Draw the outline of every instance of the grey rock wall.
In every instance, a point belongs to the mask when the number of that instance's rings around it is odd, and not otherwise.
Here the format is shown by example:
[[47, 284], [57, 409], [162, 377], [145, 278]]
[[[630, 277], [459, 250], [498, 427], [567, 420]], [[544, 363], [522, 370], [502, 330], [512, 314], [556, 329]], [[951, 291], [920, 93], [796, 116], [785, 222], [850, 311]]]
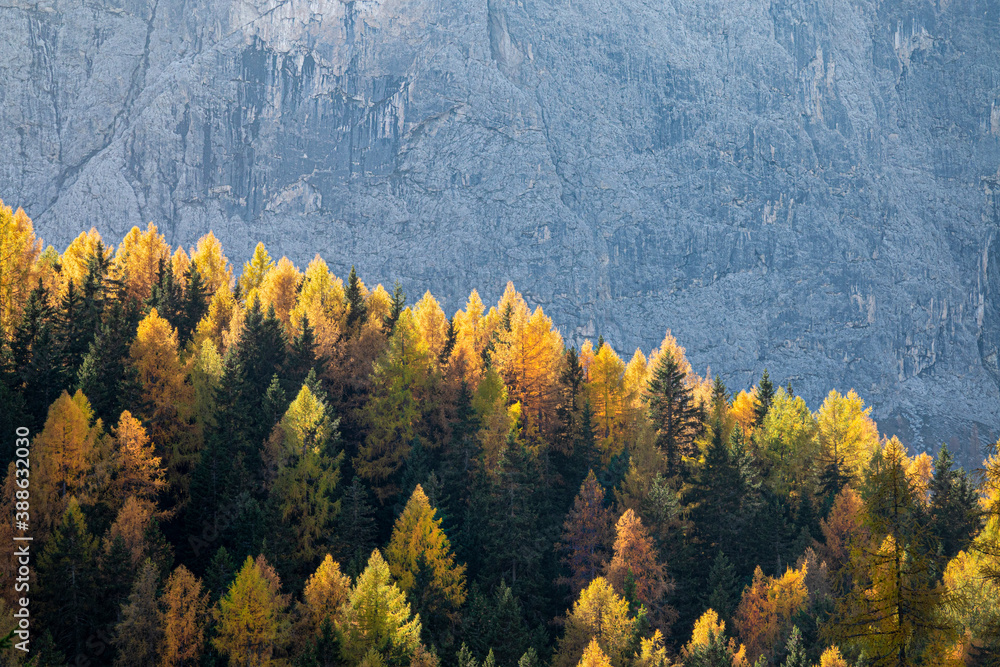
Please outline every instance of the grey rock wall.
[[92, 224], [115, 242], [132, 226], [155, 221], [171, 243], [189, 245], [212, 228], [235, 261], [244, 260], [258, 239], [303, 265], [318, 251], [342, 275], [353, 262], [366, 282], [401, 280], [412, 297], [429, 288], [454, 312], [472, 287], [494, 300], [509, 278], [576, 342], [602, 333], [627, 357], [637, 345], [648, 351], [670, 326], [699, 370], [709, 365], [733, 388], [746, 388], [766, 367], [817, 407], [828, 389], [853, 387], [875, 407], [880, 426], [922, 450], [949, 440], [974, 464], [974, 449], [997, 437], [1000, 414], [1000, 0], [325, 0], [4, 0], [0, 19], [0, 196], [27, 209], [43, 237], [60, 249]]

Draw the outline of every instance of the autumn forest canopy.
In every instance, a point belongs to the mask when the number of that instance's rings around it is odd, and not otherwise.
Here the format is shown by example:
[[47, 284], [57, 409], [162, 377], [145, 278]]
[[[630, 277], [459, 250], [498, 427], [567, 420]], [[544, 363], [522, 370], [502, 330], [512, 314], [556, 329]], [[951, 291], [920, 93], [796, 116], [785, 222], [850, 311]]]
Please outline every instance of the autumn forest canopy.
[[[81, 234], [61, 253], [37, 240], [29, 217], [0, 203], [0, 460], [5, 471], [0, 544], [13, 544], [20, 474], [15, 463], [15, 428], [30, 429], [31, 651], [0, 650], [3, 665], [257, 665], [364, 667], [811, 667], [1000, 664], [1000, 458], [995, 453], [976, 470], [961, 470], [945, 446], [936, 457], [911, 454], [898, 439], [882, 437], [861, 396], [832, 390], [814, 413], [791, 386], [778, 386], [765, 373], [751, 390], [733, 393], [717, 378], [697, 374], [669, 330], [658, 348], [623, 359], [603, 338], [571, 348], [540, 307], [532, 310], [512, 285], [488, 308], [473, 289], [464, 308], [449, 317], [429, 292], [411, 303], [401, 285], [368, 287], [355, 272], [338, 279], [318, 256], [303, 270], [259, 245], [243, 267], [234, 267], [211, 232], [189, 249], [170, 247], [154, 225], [132, 229], [117, 247], [105, 245], [96, 229]], [[15, 625], [14, 550], [0, 550], [0, 638]]]

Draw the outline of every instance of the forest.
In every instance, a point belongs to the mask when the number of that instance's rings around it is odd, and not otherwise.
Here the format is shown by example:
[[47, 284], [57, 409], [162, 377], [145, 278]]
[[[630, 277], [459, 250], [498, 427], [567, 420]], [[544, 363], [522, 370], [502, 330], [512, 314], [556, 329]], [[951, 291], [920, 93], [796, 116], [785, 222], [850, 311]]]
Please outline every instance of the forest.
[[[411, 304], [402, 285], [368, 287], [355, 272], [338, 279], [319, 255], [302, 271], [284, 256], [275, 262], [261, 243], [238, 271], [211, 232], [189, 249], [171, 247], [154, 225], [132, 229], [117, 247], [105, 244], [95, 229], [82, 233], [61, 253], [37, 239], [29, 216], [0, 203], [0, 461], [6, 471], [0, 503], [0, 662], [5, 665], [448, 667], [825, 667], [1000, 664], [1000, 459], [993, 445], [977, 468], [963, 471], [945, 445], [935, 456], [912, 453], [896, 438], [882, 436], [861, 396], [832, 389], [814, 412], [788, 383], [762, 375], [754, 386], [732, 391], [709, 372], [699, 376], [668, 329], [657, 349], [622, 356], [603, 338], [570, 346], [539, 306], [532, 309], [511, 283], [489, 308], [473, 289], [464, 307], [449, 318], [429, 291]], [[23, 598], [30, 599], [30, 640], [16, 635]], [[15, 553], [18, 536], [31, 536], [29, 575]]]

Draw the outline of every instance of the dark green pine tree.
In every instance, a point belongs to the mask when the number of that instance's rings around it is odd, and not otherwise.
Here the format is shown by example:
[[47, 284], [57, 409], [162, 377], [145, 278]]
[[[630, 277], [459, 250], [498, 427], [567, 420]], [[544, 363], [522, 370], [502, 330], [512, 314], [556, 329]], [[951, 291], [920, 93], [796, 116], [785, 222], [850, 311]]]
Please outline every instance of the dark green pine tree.
[[291, 395], [296, 395], [306, 377], [311, 371], [322, 376], [326, 365], [326, 359], [317, 357], [317, 347], [314, 330], [307, 317], [303, 315], [301, 326], [302, 330], [292, 341], [287, 355], [284, 373], [284, 385], [287, 392]]
[[714, 560], [709, 576], [707, 589], [710, 593], [705, 601], [706, 607], [715, 610], [724, 621], [728, 624], [740, 600], [741, 594], [741, 586], [736, 574], [735, 568], [723, 552], [719, 551]]
[[277, 374], [272, 377], [264, 396], [262, 407], [263, 415], [263, 425], [269, 432], [281, 419], [288, 408], [290, 401]]
[[485, 659], [492, 649], [499, 664], [513, 666], [528, 651], [544, 650], [547, 640], [543, 627], [529, 627], [521, 602], [506, 583], [502, 580], [493, 590], [491, 595], [485, 595], [475, 584], [470, 592], [467, 608], [462, 622], [461, 633], [462, 640], [474, 657]]
[[[11, 434], [19, 427], [25, 426], [28, 422], [27, 406], [20, 388], [20, 381], [14, 365], [10, 348], [6, 341], [0, 341], [0, 404], [3, 408], [0, 412], [0, 432]], [[15, 438], [9, 437], [0, 441], [0, 470], [7, 470], [8, 463], [14, 458], [15, 448]]]
[[439, 363], [443, 365], [450, 359], [452, 352], [457, 341], [457, 330], [455, 326], [455, 319], [454, 316], [449, 319], [449, 323], [445, 343], [439, 356]]
[[181, 304], [178, 331], [179, 345], [183, 348], [191, 338], [198, 324], [207, 312], [208, 306], [208, 296], [205, 284], [196, 265], [192, 263], [185, 275], [186, 283]]
[[78, 375], [78, 384], [89, 400], [96, 414], [107, 424], [116, 424], [119, 416], [140, 394], [138, 378], [135, 369], [129, 362], [129, 349], [134, 338], [137, 324], [133, 309], [116, 300], [106, 309], [101, 327], [82, 362]]
[[684, 383], [684, 373], [669, 348], [660, 356], [644, 397], [648, 404], [651, 420], [657, 431], [657, 445], [666, 458], [668, 476], [680, 473], [682, 456], [692, 454], [694, 450], [694, 441], [702, 429], [702, 411], [695, 402], [692, 392]]
[[152, 288], [151, 294], [146, 303], [147, 309], [155, 308], [160, 316], [167, 320], [172, 326], [179, 329], [184, 323], [184, 296], [181, 285], [176, 281], [171, 262], [160, 257], [158, 268], [157, 279]]
[[363, 570], [372, 551], [377, 546], [377, 528], [374, 516], [376, 512], [370, 502], [370, 492], [358, 477], [354, 477], [350, 486], [347, 487], [341, 501], [341, 511], [337, 521], [337, 530], [335, 534], [335, 549], [339, 561], [345, 565], [345, 571], [354, 577]]
[[361, 290], [360, 282], [356, 274], [353, 264], [348, 279], [348, 286], [345, 294], [348, 308], [346, 323], [346, 329], [349, 336], [357, 335], [362, 325], [367, 321], [368, 313], [364, 295]]
[[60, 353], [55, 336], [56, 313], [48, 302], [49, 296], [40, 279], [38, 285], [32, 292], [13, 336], [12, 357], [18, 376], [18, 383], [27, 408], [30, 421], [28, 425], [32, 432], [39, 430], [43, 424], [49, 406], [65, 388], [66, 382]]
[[122, 536], [118, 534], [104, 552], [97, 557], [97, 585], [102, 595], [103, 604], [98, 607], [98, 624], [110, 635], [113, 628], [121, 619], [122, 605], [126, 603], [139, 566], [132, 562], [132, 556]]
[[769, 377], [767, 369], [764, 369], [761, 380], [758, 386], [757, 405], [755, 408], [755, 425], [759, 426], [763, 423], [764, 419], [772, 404], [775, 393], [774, 387]]
[[790, 636], [785, 648], [786, 657], [782, 667], [809, 667], [810, 663], [807, 656], [802, 635], [797, 626], [793, 626]]
[[981, 521], [975, 489], [964, 470], [954, 470], [952, 457], [947, 445], [943, 445], [935, 460], [932, 480], [930, 481], [929, 532], [937, 543], [936, 561], [940, 572], [958, 552], [966, 549], [981, 527]]
[[556, 421], [551, 458], [556, 471], [562, 477], [562, 484], [559, 504], [566, 509], [572, 502], [573, 496], [592, 464], [580, 449], [584, 437], [582, 425], [583, 399], [582, 393], [584, 382], [583, 370], [575, 348], [569, 348], [564, 355], [565, 362], [559, 380], [555, 410]]
[[406, 301], [405, 294], [399, 281], [395, 280], [390, 307], [390, 312], [384, 317], [384, 327], [388, 335], [392, 335], [395, 325], [406, 306]]
[[96, 601], [100, 599], [95, 580], [96, 568], [97, 540], [90, 533], [79, 505], [75, 499], [71, 499], [60, 524], [47, 542], [37, 563], [38, 587], [38, 612], [42, 627], [51, 631], [58, 647], [68, 655], [75, 655], [84, 651], [86, 640], [96, 628], [97, 610]]
[[211, 604], [215, 605], [226, 592], [237, 574], [237, 566], [225, 546], [220, 546], [214, 553], [205, 571], [204, 582], [209, 594]]
[[67, 378], [76, 378], [81, 365], [97, 330], [89, 327], [86, 319], [83, 315], [85, 310], [84, 297], [73, 281], [69, 281], [55, 318], [55, 329], [63, 375]]

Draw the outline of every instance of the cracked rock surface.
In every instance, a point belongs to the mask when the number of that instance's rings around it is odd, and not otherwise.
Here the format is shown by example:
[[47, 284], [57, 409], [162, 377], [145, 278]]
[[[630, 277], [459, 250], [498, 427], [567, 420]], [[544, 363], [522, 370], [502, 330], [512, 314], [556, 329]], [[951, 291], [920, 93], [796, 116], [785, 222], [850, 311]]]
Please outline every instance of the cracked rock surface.
[[318, 251], [341, 276], [353, 262], [366, 282], [402, 280], [412, 299], [429, 287], [452, 313], [474, 287], [494, 301], [509, 278], [575, 342], [602, 334], [627, 358], [637, 345], [648, 351], [671, 328], [700, 372], [710, 365], [734, 389], [746, 388], [766, 366], [775, 380], [790, 382], [815, 410], [829, 388], [854, 388], [872, 405], [883, 432], [896, 434], [919, 451], [948, 441], [968, 466], [1000, 432], [1000, 2], [988, 0], [350, 0], [2, 0], [0, 21], [0, 197], [27, 210], [42, 237], [59, 249], [92, 225], [116, 243], [131, 226], [155, 221], [171, 243], [189, 245], [212, 228], [233, 260], [242, 263], [258, 240], [303, 266]]

